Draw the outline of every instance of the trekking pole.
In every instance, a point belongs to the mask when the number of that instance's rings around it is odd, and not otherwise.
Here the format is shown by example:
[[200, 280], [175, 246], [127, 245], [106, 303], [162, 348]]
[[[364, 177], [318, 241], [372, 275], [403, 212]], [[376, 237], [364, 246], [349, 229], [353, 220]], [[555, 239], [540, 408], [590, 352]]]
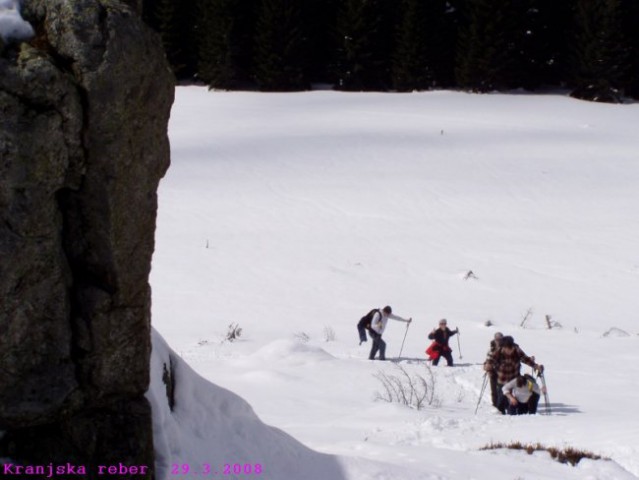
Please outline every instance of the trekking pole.
[[545, 378], [543, 371], [538, 372], [538, 378], [540, 378], [542, 383], [542, 390], [544, 397], [545, 406], [547, 414], [549, 415], [551, 414], [551, 410], [547, 389]]
[[[535, 373], [535, 369], [534, 366], [529, 367], [531, 368], [531, 374], [533, 377]], [[532, 362], [534, 365], [535, 361], [535, 356], [534, 355], [532, 356], [531, 357]]]
[[485, 390], [487, 385], [488, 377], [488, 372], [485, 372], [483, 380], [483, 382], [478, 401], [475, 411], [475, 414], [477, 414], [478, 409]]
[[461, 360], [463, 358], [462, 355], [460, 343], [460, 335], [458, 327], [457, 329], [457, 338], [458, 342], [459, 358]]
[[404, 337], [400, 350], [398, 358], [401, 358], [401, 354], [403, 350], [404, 343], [407, 335], [408, 329], [410, 325], [410, 321], [407, 325]]

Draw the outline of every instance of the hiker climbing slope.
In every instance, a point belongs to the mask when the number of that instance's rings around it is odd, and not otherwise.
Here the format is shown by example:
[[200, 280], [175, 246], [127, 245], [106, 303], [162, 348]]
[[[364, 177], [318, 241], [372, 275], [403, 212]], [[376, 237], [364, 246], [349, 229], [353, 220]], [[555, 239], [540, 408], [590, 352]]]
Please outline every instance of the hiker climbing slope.
[[453, 366], [452, 350], [448, 344], [450, 336], [451, 337], [459, 332], [458, 328], [453, 331], [448, 328], [446, 319], [441, 319], [439, 322], [438, 328], [434, 329], [428, 336], [433, 342], [426, 351], [429, 355], [433, 365], [438, 365], [439, 359], [443, 356], [446, 360], [448, 366]]
[[367, 331], [373, 340], [373, 344], [368, 359], [373, 360], [378, 352], [379, 350], [379, 360], [386, 360], [385, 356], [386, 344], [382, 338], [388, 319], [409, 323], [412, 321], [413, 318], [405, 319], [392, 313], [392, 309], [390, 306], [386, 306], [380, 311], [376, 311], [372, 316], [370, 327]]
[[[497, 408], [498, 406], [497, 372], [493, 368], [493, 370], [487, 373], [489, 377], [490, 382], [491, 394], [491, 399], [493, 406]], [[493, 340], [491, 340], [489, 350], [487, 353], [486, 361], [499, 349], [500, 343], [504, 335], [500, 332], [496, 332], [494, 335]]]
[[512, 336], [504, 336], [501, 340], [499, 347], [493, 354], [489, 355], [484, 365], [484, 370], [490, 374], [493, 370], [497, 375], [497, 408], [504, 415], [508, 404], [508, 400], [504, 395], [502, 390], [504, 385], [519, 375], [521, 367], [521, 363], [528, 365], [538, 372], [543, 371], [543, 365], [536, 364], [533, 358], [526, 355], [517, 344], [515, 344]]

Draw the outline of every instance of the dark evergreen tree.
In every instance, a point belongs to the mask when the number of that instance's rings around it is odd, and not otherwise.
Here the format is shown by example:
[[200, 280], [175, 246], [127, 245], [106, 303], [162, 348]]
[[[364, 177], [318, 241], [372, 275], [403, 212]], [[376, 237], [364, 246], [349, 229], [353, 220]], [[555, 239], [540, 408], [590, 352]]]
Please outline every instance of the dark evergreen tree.
[[572, 21], [572, 0], [526, 0], [521, 3], [520, 11], [523, 21], [522, 26], [518, 65], [517, 70], [518, 74], [515, 83], [527, 89], [535, 89], [545, 86], [559, 86], [563, 83], [563, 76], [566, 72], [567, 46], [568, 39], [567, 34]]
[[393, 66], [393, 82], [396, 89], [400, 91], [421, 90], [445, 86], [450, 86], [453, 82], [453, 75], [455, 48], [455, 35], [456, 31], [454, 10], [449, 2], [445, 0], [403, 0], [401, 9], [402, 17], [397, 30], [397, 40]]
[[229, 89], [245, 87], [250, 83], [252, 50], [252, 34], [254, 27], [253, 17], [255, 9], [256, 0], [199, 0], [199, 12], [196, 30], [198, 42], [198, 77], [206, 83], [210, 88]]
[[467, 0], [465, 11], [465, 18], [458, 45], [456, 76], [458, 84], [462, 87], [475, 91], [484, 92], [492, 90], [508, 89], [516, 87], [516, 70], [519, 62], [523, 28], [523, 19], [516, 13], [520, 5], [520, 0]]
[[195, 0], [145, 0], [143, 9], [145, 21], [150, 25], [160, 34], [167, 58], [177, 78], [182, 79], [190, 78], [195, 74], [197, 61], [194, 28], [196, 16], [196, 7]]
[[475, 91], [501, 90], [521, 87], [532, 89], [549, 86], [570, 86], [577, 97], [610, 101], [617, 101], [623, 94], [639, 97], [639, 0], [423, 0], [144, 0], [144, 19], [160, 34], [169, 61], [178, 79], [200, 78], [212, 87], [230, 89], [258, 87], [264, 90], [296, 90], [308, 88], [311, 82], [332, 83], [341, 90], [386, 90], [393, 87], [400, 91], [458, 86]]
[[628, 67], [626, 72], [624, 84], [626, 95], [639, 99], [639, 2], [636, 0], [622, 0], [622, 23], [624, 38], [627, 43], [628, 49]]
[[337, 14], [340, 0], [303, 0], [302, 5], [302, 20], [307, 60], [305, 65], [307, 78], [313, 83], [324, 83], [333, 84], [335, 80], [333, 74], [334, 70], [336, 46], [336, 30]]
[[628, 66], [628, 49], [623, 40], [621, 16], [620, 0], [577, 0], [575, 15], [575, 36], [573, 42], [573, 64], [571, 84], [574, 88], [571, 95], [577, 98], [606, 102], [617, 102], [621, 99]]
[[429, 17], [428, 6], [429, 2], [422, 0], [404, 0], [401, 5], [403, 17], [399, 25], [396, 49], [393, 65], [393, 81], [395, 88], [399, 91], [424, 90], [431, 88], [434, 83], [433, 65], [429, 57], [429, 39], [428, 23]]
[[521, 21], [519, 22], [520, 28], [513, 32], [513, 61], [512, 65], [513, 71], [512, 87], [523, 87], [527, 89], [539, 88], [544, 83], [542, 77], [546, 64], [546, 56], [550, 55], [552, 47], [546, 34], [547, 28], [540, 0], [518, 0], [515, 5], [516, 11], [514, 12]]
[[391, 74], [392, 54], [394, 47], [394, 32], [397, 9], [393, 0], [342, 0], [337, 19], [337, 59], [335, 67], [336, 88], [342, 90], [385, 90], [389, 88], [391, 83]]
[[307, 89], [309, 84], [305, 76], [305, 44], [302, 29], [302, 18], [299, 0], [262, 0], [256, 27], [256, 51], [254, 76], [261, 90], [270, 91], [290, 91]]

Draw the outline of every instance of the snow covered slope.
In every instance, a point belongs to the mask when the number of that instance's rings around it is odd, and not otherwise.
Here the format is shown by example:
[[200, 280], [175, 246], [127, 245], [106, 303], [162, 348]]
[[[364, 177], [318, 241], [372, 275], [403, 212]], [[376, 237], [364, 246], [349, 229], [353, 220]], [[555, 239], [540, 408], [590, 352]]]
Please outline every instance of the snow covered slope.
[[[157, 476], [159, 480], [171, 479], [178, 475], [188, 476], [199, 475], [223, 476], [227, 478], [240, 478], [253, 475], [257, 477], [323, 479], [327, 477], [338, 480], [344, 477], [336, 460], [331, 456], [313, 452], [280, 430], [268, 427], [261, 422], [247, 403], [236, 395], [207, 381], [198, 375], [170, 349], [163, 339], [154, 330], [153, 340], [152, 376], [154, 380], [148, 396], [153, 408], [156, 451]], [[169, 408], [164, 377], [165, 368], [172, 373], [175, 389], [173, 410]]]
[[[173, 164], [161, 186], [156, 250], [152, 273], [154, 325], [176, 353], [202, 377], [241, 396], [252, 406], [198, 377], [178, 361], [189, 392], [173, 413], [160, 409], [159, 448], [163, 465], [207, 463], [260, 462], [275, 480], [298, 478], [406, 480], [412, 478], [488, 479], [622, 479], [639, 477], [639, 389], [635, 388], [639, 372], [639, 221], [639, 138], [636, 134], [639, 105], [597, 105], [554, 95], [473, 95], [450, 92], [399, 94], [308, 92], [296, 94], [227, 93], [179, 87], [170, 125]], [[400, 365], [410, 373], [430, 376], [424, 357], [428, 333], [443, 316], [462, 333], [452, 344], [457, 368], [431, 368], [437, 399], [420, 411], [376, 399], [382, 387], [376, 375], [397, 373], [396, 363], [367, 361], [369, 344], [358, 346], [355, 324], [371, 308], [386, 305], [414, 321], [407, 332], [404, 324], [391, 322], [385, 335], [389, 357], [396, 357], [407, 333]], [[491, 337], [497, 330], [513, 335], [522, 348], [546, 366], [553, 415], [505, 417], [493, 413], [487, 394], [474, 415], [483, 378], [482, 363]], [[547, 446], [583, 448], [608, 457], [613, 461], [581, 461], [577, 467], [558, 464], [546, 455], [478, 449], [492, 442], [539, 442]], [[229, 324], [239, 324], [243, 335], [234, 342], [224, 341]], [[169, 352], [156, 337], [154, 345], [165, 363]], [[297, 468], [309, 468], [301, 477], [289, 473], [293, 457]], [[156, 364], [153, 397], [162, 393]], [[546, 328], [545, 314], [562, 327]], [[470, 269], [478, 278], [464, 280]]]

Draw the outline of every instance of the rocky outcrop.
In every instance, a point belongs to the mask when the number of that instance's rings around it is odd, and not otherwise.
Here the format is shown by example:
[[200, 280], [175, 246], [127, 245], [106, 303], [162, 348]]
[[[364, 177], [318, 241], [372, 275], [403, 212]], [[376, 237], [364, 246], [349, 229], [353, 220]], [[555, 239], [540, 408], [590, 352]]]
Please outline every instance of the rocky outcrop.
[[25, 465], [74, 462], [88, 466], [87, 478], [93, 478], [93, 464], [153, 465], [150, 406], [144, 397], [149, 381], [150, 333], [150, 293], [148, 278], [153, 250], [158, 183], [170, 164], [167, 125], [173, 97], [173, 79], [158, 41], [134, 11], [139, 1], [89, 0], [24, 0], [23, 15], [35, 29], [35, 38], [18, 46], [5, 46], [0, 57], [0, 427], [6, 433], [0, 440], [0, 457], [9, 457]]

